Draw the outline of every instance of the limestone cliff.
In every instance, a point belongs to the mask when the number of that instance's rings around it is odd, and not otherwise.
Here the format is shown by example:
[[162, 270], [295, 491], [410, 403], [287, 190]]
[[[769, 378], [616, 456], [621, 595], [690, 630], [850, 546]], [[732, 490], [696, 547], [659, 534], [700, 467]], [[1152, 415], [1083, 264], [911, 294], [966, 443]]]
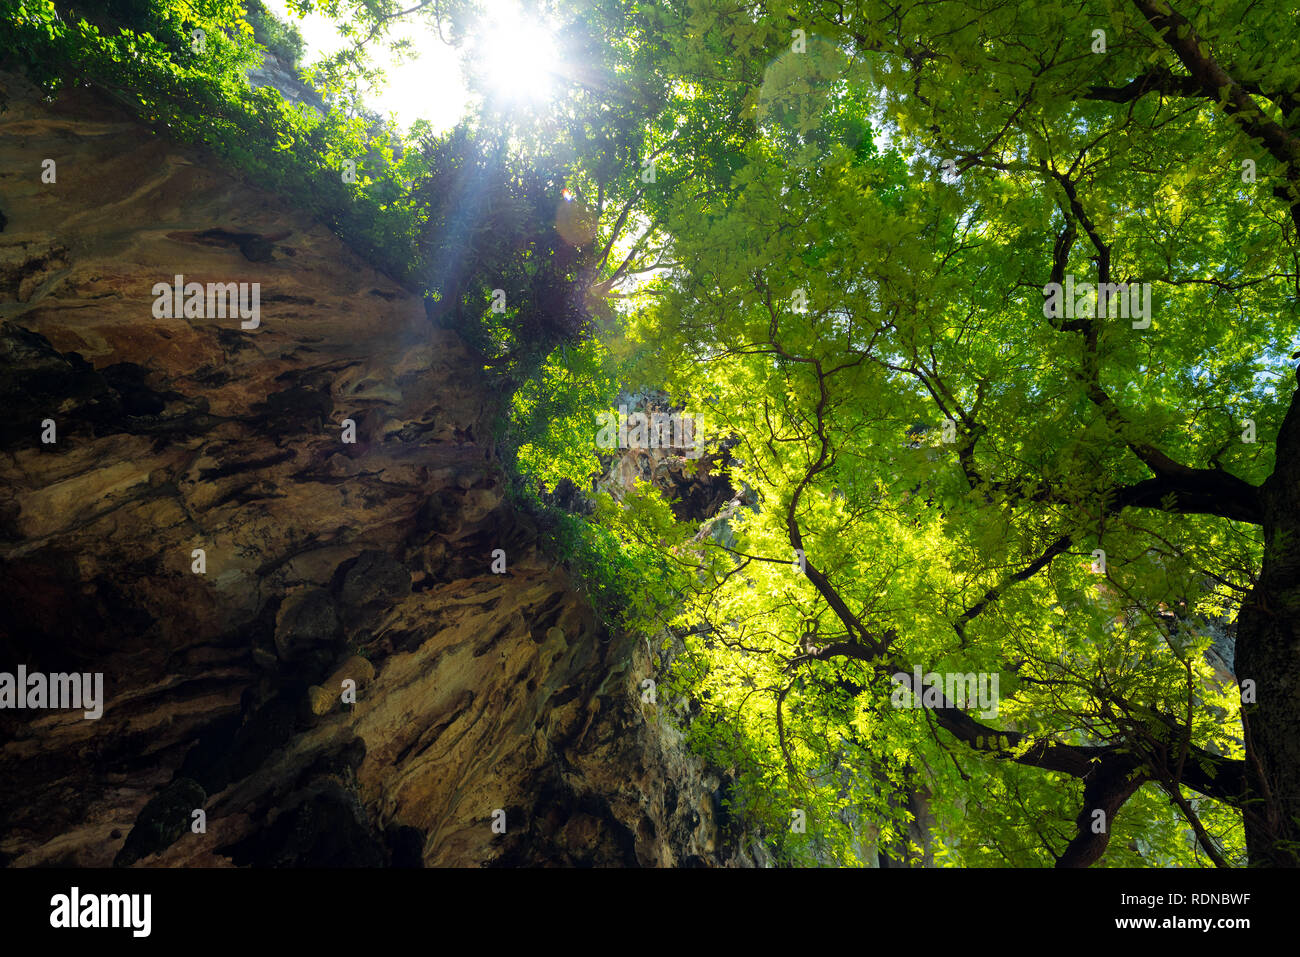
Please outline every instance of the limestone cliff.
[[[635, 690], [651, 668], [645, 643], [605, 633], [561, 566], [539, 550], [535, 524], [511, 505], [490, 435], [498, 403], [455, 334], [430, 325], [418, 294], [366, 265], [327, 229], [196, 152], [163, 142], [97, 94], [79, 90], [47, 103], [17, 77], [0, 76], [8, 107], [0, 120], [0, 668], [104, 673], [106, 705], [99, 721], [66, 710], [0, 712], [0, 859], [11, 865], [636, 865], [745, 864], [752, 859], [717, 824], [717, 779], [703, 771]], [[154, 318], [155, 283], [259, 283], [259, 325], [242, 329], [240, 318]], [[358, 680], [356, 704], [339, 701], [343, 676]], [[42, 182], [42, 160], [55, 159], [56, 182]], [[189, 827], [197, 808], [206, 811], [206, 834]], [[492, 573], [494, 549], [505, 551], [506, 573]], [[492, 829], [496, 810], [504, 810], [505, 834]]]

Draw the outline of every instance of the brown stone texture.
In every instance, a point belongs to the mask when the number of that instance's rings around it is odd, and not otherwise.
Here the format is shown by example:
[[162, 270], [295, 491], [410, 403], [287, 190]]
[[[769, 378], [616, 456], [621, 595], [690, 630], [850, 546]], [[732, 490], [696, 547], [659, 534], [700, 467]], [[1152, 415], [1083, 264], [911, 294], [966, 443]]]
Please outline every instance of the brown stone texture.
[[[0, 861], [11, 866], [600, 865], [747, 864], [753, 855], [718, 824], [718, 779], [684, 751], [676, 731], [637, 691], [652, 669], [646, 642], [606, 633], [562, 566], [539, 549], [535, 521], [512, 505], [491, 438], [496, 398], [457, 335], [429, 324], [419, 294], [368, 266], [325, 227], [197, 151], [166, 142], [94, 92], [72, 91], [48, 103], [16, 77], [0, 76], [9, 104], [0, 124], [0, 636], [0, 671], [103, 672], [106, 702], [99, 721], [68, 710], [0, 710]], [[241, 330], [238, 317], [155, 319], [153, 285], [185, 282], [260, 283], [260, 327]], [[356, 672], [357, 701], [314, 714], [307, 690]], [[57, 182], [41, 183], [42, 159], [56, 160]], [[507, 573], [490, 572], [495, 548], [506, 552]], [[194, 808], [206, 811], [206, 834], [189, 827]], [[55, 422], [57, 442], [41, 442], [44, 420]], [[356, 423], [356, 443], [342, 442], [344, 419]], [[494, 810], [505, 811], [506, 833], [493, 832]]]

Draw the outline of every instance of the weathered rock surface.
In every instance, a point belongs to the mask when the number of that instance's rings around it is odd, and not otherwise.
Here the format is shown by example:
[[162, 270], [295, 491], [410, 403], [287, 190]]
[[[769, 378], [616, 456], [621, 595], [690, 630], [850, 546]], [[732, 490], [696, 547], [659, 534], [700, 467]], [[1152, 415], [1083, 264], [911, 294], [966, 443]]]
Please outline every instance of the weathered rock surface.
[[[605, 634], [564, 571], [538, 550], [536, 528], [509, 503], [490, 437], [495, 402], [458, 337], [428, 323], [419, 295], [369, 267], [321, 225], [192, 151], [162, 141], [97, 95], [79, 90], [47, 104], [20, 80], [0, 75], [9, 103], [0, 125], [0, 593], [0, 671], [104, 672], [104, 716], [88, 721], [77, 711], [0, 710], [0, 860], [14, 866], [199, 865], [660, 865], [749, 863], [717, 823], [716, 778], [704, 772], [636, 691], [651, 669], [645, 645]], [[179, 275], [187, 282], [260, 283], [261, 325], [249, 331], [235, 318], [154, 319], [152, 287]], [[355, 705], [321, 682], [358, 673]], [[312, 686], [341, 697], [324, 715], [312, 706]], [[505, 549], [508, 573], [491, 574], [491, 551]], [[40, 182], [44, 158], [57, 161], [57, 183]], [[191, 813], [204, 809], [207, 833], [192, 833]], [[342, 442], [344, 419], [356, 423], [356, 444]], [[43, 444], [44, 420], [53, 420], [57, 441]], [[493, 832], [495, 810], [505, 810], [506, 833]]]

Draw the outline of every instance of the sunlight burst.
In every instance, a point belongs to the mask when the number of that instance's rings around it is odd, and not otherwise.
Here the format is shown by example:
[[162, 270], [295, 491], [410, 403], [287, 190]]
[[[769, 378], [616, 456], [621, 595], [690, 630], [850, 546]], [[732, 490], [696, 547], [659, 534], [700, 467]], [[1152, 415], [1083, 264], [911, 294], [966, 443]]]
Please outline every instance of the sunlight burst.
[[508, 100], [543, 100], [553, 92], [559, 60], [556, 44], [547, 27], [524, 14], [517, 5], [510, 3], [491, 4], [481, 21], [475, 50], [477, 65], [494, 93]]

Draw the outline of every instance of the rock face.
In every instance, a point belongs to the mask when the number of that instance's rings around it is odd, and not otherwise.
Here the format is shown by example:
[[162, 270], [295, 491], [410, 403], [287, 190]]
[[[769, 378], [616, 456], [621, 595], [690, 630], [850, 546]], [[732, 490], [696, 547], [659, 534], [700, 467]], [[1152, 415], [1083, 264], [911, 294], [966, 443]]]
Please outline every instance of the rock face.
[[[12, 866], [648, 865], [747, 864], [752, 859], [717, 821], [716, 778], [700, 768], [637, 690], [652, 669], [644, 643], [605, 634], [563, 569], [538, 550], [535, 525], [511, 505], [490, 437], [496, 402], [457, 336], [428, 323], [419, 295], [369, 267], [326, 229], [195, 152], [165, 143], [93, 93], [77, 91], [48, 104], [19, 79], [0, 75], [9, 108], [0, 118], [0, 487], [0, 672], [103, 673], [103, 717], [93, 721], [72, 710], [0, 710], [0, 860]], [[258, 326], [242, 329], [240, 316], [155, 318], [155, 284], [259, 283]], [[56, 160], [56, 182], [42, 183], [42, 160]], [[492, 573], [493, 550], [505, 552], [506, 573]]]
[[275, 88], [287, 101], [300, 107], [307, 106], [320, 112], [324, 112], [324, 104], [320, 94], [300, 80], [295, 66], [277, 53], [267, 50], [259, 67], [249, 70], [248, 78], [252, 86], [257, 87], [269, 86]]

